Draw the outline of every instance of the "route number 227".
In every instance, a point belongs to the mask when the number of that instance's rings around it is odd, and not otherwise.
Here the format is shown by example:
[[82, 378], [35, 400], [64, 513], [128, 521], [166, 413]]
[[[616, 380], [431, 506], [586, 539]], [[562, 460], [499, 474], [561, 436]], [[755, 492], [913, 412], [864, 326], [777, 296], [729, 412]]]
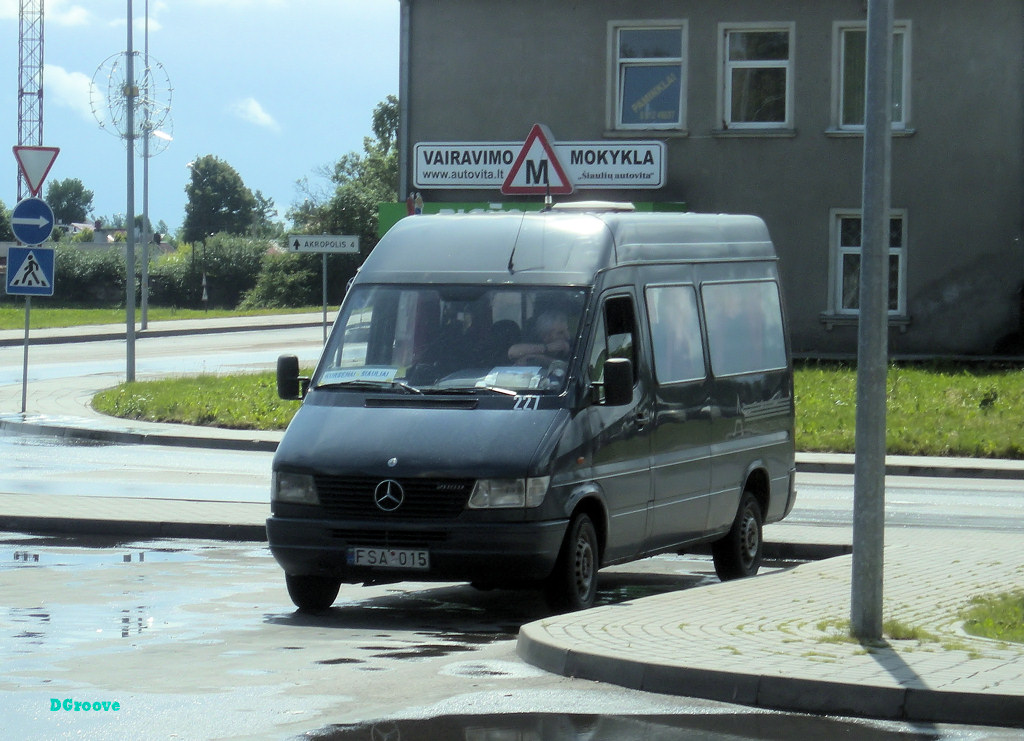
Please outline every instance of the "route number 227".
[[515, 410], [535, 410], [539, 409], [539, 396], [515, 396], [513, 408]]

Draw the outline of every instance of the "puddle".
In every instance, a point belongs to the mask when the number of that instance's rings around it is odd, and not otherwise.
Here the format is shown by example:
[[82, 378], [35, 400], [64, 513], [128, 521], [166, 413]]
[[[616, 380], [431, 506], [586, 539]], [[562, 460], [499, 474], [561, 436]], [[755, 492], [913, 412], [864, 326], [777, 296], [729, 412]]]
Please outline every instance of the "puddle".
[[424, 741], [440, 739], [463, 739], [467, 741], [585, 741], [677, 741], [681, 738], [702, 740], [729, 739], [842, 738], [846, 741], [929, 741], [942, 738], [937, 734], [902, 730], [888, 724], [866, 721], [848, 721], [813, 716], [748, 713], [703, 714], [699, 715], [613, 716], [529, 713], [523, 714], [444, 716], [426, 719], [386, 721], [370, 724], [330, 726], [305, 734], [302, 738], [318, 741], [341, 741], [375, 739], [391, 741]]
[[194, 552], [179, 548], [164, 547], [153, 543], [126, 542], [120, 539], [97, 537], [56, 537], [44, 536], [34, 537], [17, 534], [0, 534], [0, 569], [32, 567], [84, 567], [123, 564], [186, 562], [197, 560], [200, 556]]

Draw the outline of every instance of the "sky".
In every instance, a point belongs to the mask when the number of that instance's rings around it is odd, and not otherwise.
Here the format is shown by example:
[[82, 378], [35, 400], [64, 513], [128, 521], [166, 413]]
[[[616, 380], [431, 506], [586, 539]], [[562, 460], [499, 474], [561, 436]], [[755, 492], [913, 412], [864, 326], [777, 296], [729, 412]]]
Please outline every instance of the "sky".
[[[305, 198], [296, 181], [306, 178], [315, 191], [326, 192], [330, 182], [320, 173], [347, 152], [362, 152], [363, 137], [371, 135], [372, 109], [389, 95], [398, 95], [399, 1], [393, 0], [149, 0], [148, 43], [153, 80], [169, 80], [169, 94], [158, 81], [158, 109], [162, 114], [169, 96], [165, 129], [174, 139], [149, 158], [149, 213], [152, 224], [164, 221], [174, 233], [183, 223], [190, 161], [212, 154], [236, 169], [247, 187], [272, 199], [282, 222], [288, 209]], [[123, 72], [129, 0], [44, 0], [43, 146], [61, 148], [45, 182], [77, 177], [93, 195], [93, 218], [127, 214], [128, 161], [125, 140], [119, 137], [107, 98], [108, 72], [116, 65]], [[19, 0], [0, 0], [0, 112], [0, 143], [18, 144]], [[0, 200], [11, 209], [17, 200], [17, 161], [7, 145], [0, 147], [0, 164], [6, 155], [8, 176], [0, 178]], [[133, 0], [133, 49], [145, 52], [146, 0]], [[135, 212], [143, 211], [143, 158], [135, 155]], [[136, 79], [144, 65], [136, 61]]]

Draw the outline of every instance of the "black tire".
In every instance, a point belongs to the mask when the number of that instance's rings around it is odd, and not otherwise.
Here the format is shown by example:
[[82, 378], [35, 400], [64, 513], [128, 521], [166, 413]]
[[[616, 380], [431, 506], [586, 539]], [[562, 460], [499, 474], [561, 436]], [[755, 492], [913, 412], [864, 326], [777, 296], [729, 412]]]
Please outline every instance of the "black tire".
[[596, 531], [589, 516], [582, 513], [575, 516], [569, 526], [553, 571], [545, 584], [545, 597], [549, 606], [556, 611], [573, 611], [592, 607], [596, 597], [600, 555]]
[[749, 491], [745, 491], [741, 499], [737, 515], [728, 534], [711, 545], [716, 574], [723, 581], [752, 576], [756, 574], [761, 564], [763, 547], [762, 528], [763, 518], [760, 506], [755, 498]]
[[327, 577], [304, 575], [295, 575], [285, 574], [287, 590], [291, 599], [298, 609], [303, 612], [315, 613], [322, 612], [330, 608], [336, 598], [340, 588], [340, 580]]

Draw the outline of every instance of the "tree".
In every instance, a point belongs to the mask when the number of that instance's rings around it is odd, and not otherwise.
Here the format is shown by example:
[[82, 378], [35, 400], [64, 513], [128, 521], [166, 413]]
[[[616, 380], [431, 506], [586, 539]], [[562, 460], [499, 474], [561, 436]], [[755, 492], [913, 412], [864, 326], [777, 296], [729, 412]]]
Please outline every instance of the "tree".
[[15, 237], [12, 230], [10, 220], [11, 216], [10, 212], [6, 207], [2, 201], [0, 201], [0, 242], [7, 241], [15, 241]]
[[335, 187], [329, 199], [312, 192], [307, 181], [301, 181], [299, 185], [306, 191], [307, 199], [288, 213], [298, 230], [312, 234], [354, 234], [360, 236], [362, 244], [372, 248], [377, 242], [377, 211], [379, 203], [395, 200], [398, 186], [397, 132], [399, 115], [398, 99], [394, 96], [389, 96], [375, 107], [372, 118], [373, 137], [364, 138], [362, 154], [351, 152], [337, 161], [328, 176]]
[[253, 194], [254, 199], [253, 220], [250, 230], [252, 236], [270, 238], [280, 236], [283, 232], [283, 225], [274, 221], [278, 214], [276, 207], [272, 198], [264, 196], [260, 190], [256, 190]]
[[93, 192], [85, 188], [81, 180], [77, 178], [68, 178], [63, 180], [52, 181], [47, 184], [45, 200], [52, 210], [57, 224], [67, 225], [89, 221], [93, 208]]
[[234, 235], [245, 235], [252, 225], [257, 204], [254, 195], [245, 185], [237, 171], [227, 163], [212, 155], [195, 158], [191, 166], [191, 177], [185, 189], [188, 198], [182, 230], [182, 239], [187, 242], [200, 241], [215, 233], [224, 232]]

